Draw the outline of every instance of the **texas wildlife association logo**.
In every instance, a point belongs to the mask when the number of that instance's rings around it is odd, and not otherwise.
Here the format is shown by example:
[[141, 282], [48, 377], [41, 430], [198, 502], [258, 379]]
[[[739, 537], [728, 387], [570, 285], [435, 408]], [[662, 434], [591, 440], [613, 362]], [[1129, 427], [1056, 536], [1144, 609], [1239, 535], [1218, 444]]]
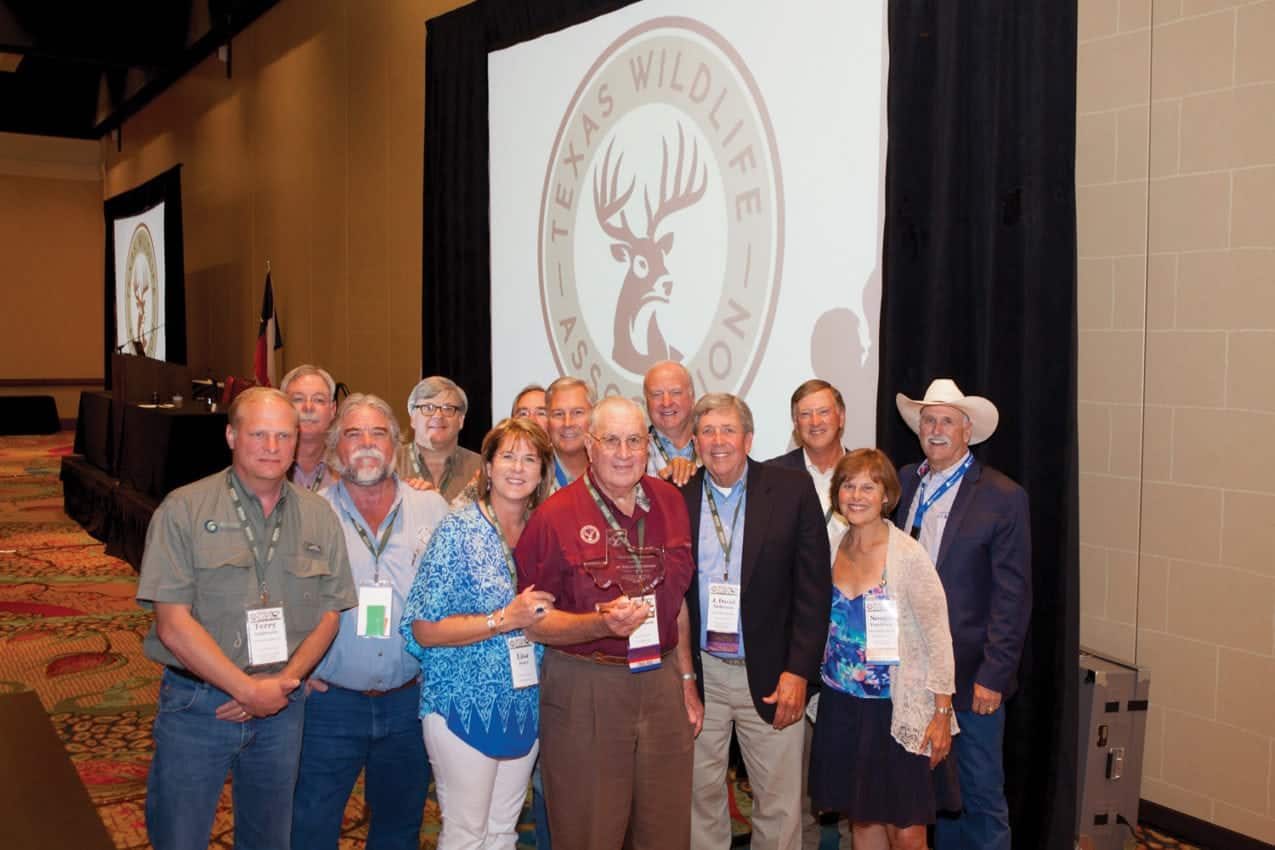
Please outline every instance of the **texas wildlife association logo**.
[[158, 267], [154, 242], [149, 229], [145, 224], [138, 224], [130, 237], [125, 269], [125, 316], [126, 340], [141, 344], [147, 356], [156, 356], [157, 300]]
[[774, 132], [761, 93], [739, 53], [719, 34], [696, 19], [659, 17], [632, 28], [604, 50], [580, 83], [562, 119], [547, 168], [541, 203], [538, 247], [540, 291], [546, 331], [559, 371], [586, 379], [598, 395], [640, 396], [643, 373], [660, 360], [680, 361], [693, 374], [698, 392], [745, 392], [752, 381], [774, 317], [781, 272], [784, 229], [782, 182]]

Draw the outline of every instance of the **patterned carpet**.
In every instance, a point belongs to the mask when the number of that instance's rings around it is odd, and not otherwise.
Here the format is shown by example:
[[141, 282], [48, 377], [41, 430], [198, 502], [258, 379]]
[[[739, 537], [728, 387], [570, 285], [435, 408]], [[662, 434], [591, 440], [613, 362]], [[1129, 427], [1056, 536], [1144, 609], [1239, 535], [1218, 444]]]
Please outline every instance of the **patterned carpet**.
[[[119, 849], [149, 848], [143, 818], [146, 775], [152, 749], [150, 731], [158, 695], [159, 669], [142, 656], [141, 643], [151, 619], [133, 603], [137, 576], [126, 563], [106, 556], [102, 547], [63, 513], [58, 471], [61, 457], [70, 453], [73, 435], [65, 433], [38, 437], [0, 437], [0, 694], [34, 690], [47, 711], [95, 805]], [[341, 850], [364, 847], [367, 827], [361, 782], [345, 811]], [[747, 780], [732, 784], [732, 824], [736, 833], [746, 833], [751, 804]], [[233, 847], [228, 785], [221, 801], [210, 848]], [[439, 827], [438, 807], [431, 795], [421, 836], [421, 848], [436, 848]], [[1144, 831], [1138, 846], [1150, 850], [1192, 850], [1157, 833]], [[519, 831], [519, 849], [535, 846], [526, 810]], [[823, 847], [836, 847], [835, 827], [825, 826]]]

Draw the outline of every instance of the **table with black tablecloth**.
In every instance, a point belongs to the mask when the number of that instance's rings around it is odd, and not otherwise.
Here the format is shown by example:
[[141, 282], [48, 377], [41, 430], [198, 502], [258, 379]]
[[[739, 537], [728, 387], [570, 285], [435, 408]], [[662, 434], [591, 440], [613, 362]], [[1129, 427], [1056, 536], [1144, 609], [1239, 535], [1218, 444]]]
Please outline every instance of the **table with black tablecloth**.
[[61, 428], [55, 401], [51, 395], [0, 395], [0, 435], [32, 435], [57, 433]]
[[106, 473], [112, 472], [113, 441], [112, 436], [112, 393], [108, 391], [81, 391], [79, 403], [74, 448], [74, 454], [83, 455], [85, 460], [93, 466]]
[[177, 408], [151, 408], [129, 403], [123, 411], [118, 476], [122, 485], [130, 487], [158, 501], [174, 489], [229, 466], [230, 453], [225, 436], [227, 417], [224, 412], [209, 412], [201, 406], [193, 405]]

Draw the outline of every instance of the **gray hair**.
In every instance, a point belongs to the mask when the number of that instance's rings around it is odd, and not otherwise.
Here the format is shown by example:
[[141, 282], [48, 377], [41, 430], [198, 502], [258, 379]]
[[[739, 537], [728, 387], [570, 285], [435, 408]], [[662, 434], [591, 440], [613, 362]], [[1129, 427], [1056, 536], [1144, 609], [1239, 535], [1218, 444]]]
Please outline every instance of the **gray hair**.
[[698, 428], [701, 417], [710, 412], [732, 410], [737, 414], [744, 432], [750, 434], [754, 432], [754, 424], [752, 412], [747, 403], [737, 396], [725, 393], [709, 393], [700, 398], [693, 409], [693, 431], [698, 433]]
[[617, 408], [635, 413], [641, 423], [641, 427], [645, 431], [647, 423], [646, 413], [643, 407], [633, 400], [622, 396], [608, 396], [593, 407], [590, 414], [589, 425], [591, 433], [596, 433], [599, 428], [599, 424], [603, 416], [610, 412], [617, 412]]
[[562, 376], [551, 383], [546, 390], [546, 408], [552, 408], [552, 399], [555, 394], [575, 388], [583, 389], [591, 407], [597, 402], [590, 386], [582, 379], [572, 376]]
[[361, 408], [370, 408], [382, 414], [387, 422], [391, 444], [391, 455], [386, 458], [387, 469], [393, 470], [395, 458], [392, 453], [398, 445], [401, 434], [400, 425], [390, 405], [381, 398], [373, 394], [352, 393], [343, 400], [326, 434], [326, 455], [328, 464], [338, 476], [343, 476], [344, 468], [336, 450], [346, 417], [355, 410]]
[[[511, 407], [510, 416], [514, 416], [517, 410], [519, 400], [525, 395], [531, 392], [537, 392], [546, 393], [545, 388], [536, 383], [530, 383], [522, 388], [516, 393]], [[547, 393], [546, 395], [546, 407], [547, 405]]]
[[310, 364], [302, 364], [289, 371], [280, 383], [279, 388], [285, 393], [292, 382], [300, 378], [313, 375], [320, 377], [326, 384], [328, 388], [329, 400], [335, 400], [336, 384], [330, 373], [323, 368]]
[[430, 376], [417, 383], [409, 395], [407, 405], [409, 417], [413, 414], [415, 405], [422, 401], [427, 400], [447, 391], [453, 392], [459, 397], [461, 415], [467, 414], [468, 404], [467, 395], [463, 389], [451, 379], [441, 376]]

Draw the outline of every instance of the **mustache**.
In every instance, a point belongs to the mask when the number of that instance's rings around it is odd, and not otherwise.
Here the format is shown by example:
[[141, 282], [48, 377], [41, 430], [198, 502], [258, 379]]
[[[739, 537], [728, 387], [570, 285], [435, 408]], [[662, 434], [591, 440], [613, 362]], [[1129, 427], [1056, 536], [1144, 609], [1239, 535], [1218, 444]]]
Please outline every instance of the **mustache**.
[[362, 447], [351, 453], [350, 460], [350, 464], [363, 460], [374, 460], [380, 463], [384, 463], [386, 459], [385, 453], [376, 447]]
[[927, 439], [927, 443], [931, 445], [942, 446], [950, 445], [951, 441], [947, 436], [933, 436]]
[[321, 418], [318, 414], [310, 413], [299, 413], [299, 422], [303, 424], [315, 424], [320, 422]]

